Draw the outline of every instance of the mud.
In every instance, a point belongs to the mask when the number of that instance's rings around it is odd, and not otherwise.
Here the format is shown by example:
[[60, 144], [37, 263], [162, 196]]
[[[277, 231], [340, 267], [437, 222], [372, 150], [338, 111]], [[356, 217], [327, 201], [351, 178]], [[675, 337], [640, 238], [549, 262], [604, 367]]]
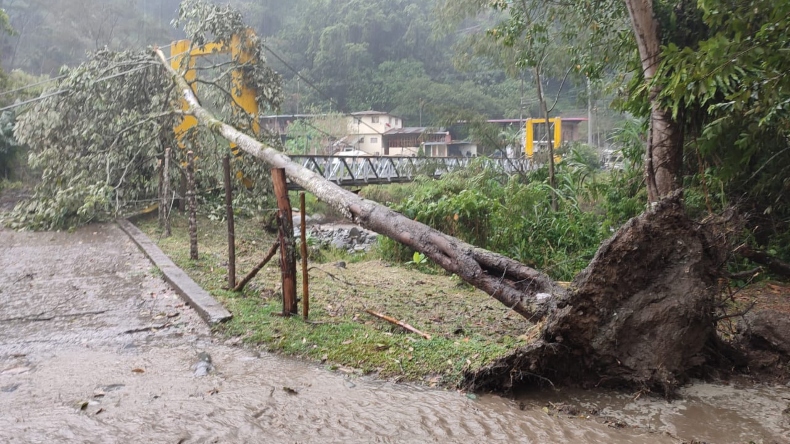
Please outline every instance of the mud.
[[[123, 233], [114, 225], [91, 226], [72, 233], [17, 233], [0, 229], [0, 442], [170, 442], [174, 443], [239, 442], [532, 442], [667, 443], [695, 439], [711, 442], [788, 442], [790, 416], [782, 413], [790, 401], [790, 387], [740, 389], [733, 387], [696, 384], [683, 391], [684, 399], [673, 403], [606, 392], [544, 392], [523, 394], [515, 399], [466, 394], [398, 384], [328, 370], [309, 364], [234, 346], [212, 336], [195, 312], [184, 305]], [[207, 376], [195, 377], [193, 367], [200, 352], [210, 353], [213, 369]], [[560, 403], [578, 405], [572, 413], [546, 408]]]

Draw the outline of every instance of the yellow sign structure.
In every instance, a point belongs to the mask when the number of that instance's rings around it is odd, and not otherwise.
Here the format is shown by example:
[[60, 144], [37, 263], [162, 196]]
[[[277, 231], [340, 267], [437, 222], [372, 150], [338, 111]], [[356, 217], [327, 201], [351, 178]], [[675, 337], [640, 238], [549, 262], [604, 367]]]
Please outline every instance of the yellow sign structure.
[[[525, 153], [528, 158], [532, 159], [536, 146], [540, 147], [544, 146], [548, 149], [548, 139], [550, 131], [545, 131], [546, 119], [540, 118], [528, 118], [525, 123]], [[562, 142], [562, 119], [559, 117], [549, 119], [550, 124], [550, 128], [553, 127], [552, 145], [555, 150]], [[543, 135], [537, 140], [535, 140], [535, 134], [539, 131]], [[536, 126], [540, 129], [536, 132]]]
[[[230, 52], [232, 59], [242, 65], [252, 62], [254, 55], [249, 46], [243, 45], [240, 36], [234, 34], [229, 45], [225, 43], [217, 44], [209, 44], [199, 47], [193, 48], [191, 40], [182, 40], [174, 42], [171, 46], [171, 64], [175, 70], [185, 69], [184, 77], [192, 86], [195, 92], [197, 75], [195, 68], [196, 57], [218, 54], [226, 54]], [[245, 82], [243, 69], [237, 69], [232, 72], [232, 89], [231, 94], [236, 105], [252, 117], [252, 130], [257, 135], [260, 131], [260, 125], [258, 119], [259, 108], [256, 91]], [[184, 148], [183, 140], [188, 130], [196, 126], [198, 122], [194, 116], [184, 116], [180, 123], [174, 129], [179, 147]], [[253, 41], [254, 33], [251, 29], [247, 29], [245, 42]], [[238, 148], [232, 143], [231, 148], [234, 155], [238, 155]], [[187, 103], [182, 100], [182, 109], [188, 109]], [[188, 66], [183, 66], [185, 57], [188, 59]]]

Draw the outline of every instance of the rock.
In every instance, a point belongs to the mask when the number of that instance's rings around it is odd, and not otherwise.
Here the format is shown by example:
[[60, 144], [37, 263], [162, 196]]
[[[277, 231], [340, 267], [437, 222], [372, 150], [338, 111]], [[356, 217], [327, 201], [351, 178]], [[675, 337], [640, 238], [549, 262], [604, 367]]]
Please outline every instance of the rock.
[[313, 223], [317, 224], [321, 224], [326, 222], [326, 216], [320, 213], [317, 213], [311, 216]]
[[744, 315], [738, 326], [740, 337], [754, 347], [760, 349], [778, 352], [790, 356], [790, 317], [783, 313], [771, 310], [755, 310]]
[[200, 352], [198, 355], [198, 361], [191, 367], [196, 377], [200, 377], [208, 375], [213, 369], [211, 357], [207, 352]]

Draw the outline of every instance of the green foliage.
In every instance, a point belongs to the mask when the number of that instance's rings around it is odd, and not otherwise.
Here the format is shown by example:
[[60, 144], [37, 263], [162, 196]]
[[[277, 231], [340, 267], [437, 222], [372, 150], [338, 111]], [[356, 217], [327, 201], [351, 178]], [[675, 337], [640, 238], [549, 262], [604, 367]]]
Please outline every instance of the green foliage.
[[[790, 38], [785, 31], [790, 25], [790, 3], [760, 0], [745, 3], [729, 0], [704, 0], [692, 5], [696, 10], [686, 14], [698, 17], [700, 31], [694, 41], [680, 39], [667, 45], [656, 81], [662, 92], [658, 100], [683, 123], [687, 133], [693, 136], [685, 161], [689, 174], [686, 183], [698, 189], [686, 197], [696, 213], [715, 211], [734, 204], [751, 217], [749, 228], [754, 231], [754, 240], [763, 247], [773, 244], [773, 237], [781, 238], [787, 230], [790, 219], [790, 183], [787, 179], [790, 169], [790, 79], [790, 59], [786, 54]], [[790, 257], [790, 243], [779, 249], [786, 257]]]
[[[196, 126], [186, 132], [184, 142], [175, 140], [173, 128], [181, 118], [179, 93], [159, 62], [150, 51], [120, 53], [103, 49], [91, 54], [89, 61], [76, 68], [63, 70], [64, 78], [56, 85], [60, 93], [39, 102], [28, 112], [20, 116], [16, 131], [20, 142], [30, 147], [30, 166], [41, 171], [41, 178], [31, 202], [20, 204], [15, 211], [12, 226], [39, 229], [67, 228], [95, 220], [104, 220], [145, 205], [157, 197], [159, 171], [165, 147], [173, 147], [170, 177], [178, 178], [185, 161], [187, 148], [195, 152], [199, 188], [206, 191], [216, 188], [222, 183], [221, 158], [227, 143], [205, 128]], [[279, 78], [261, 59], [242, 65], [239, 60], [224, 61], [222, 68], [209, 66], [201, 70], [201, 76], [217, 72], [216, 78], [200, 81], [200, 94], [226, 122], [250, 133], [253, 118], [242, 111], [230, 94], [232, 66], [244, 70], [246, 83], [256, 89], [262, 109], [278, 107], [280, 94]], [[253, 54], [261, 54], [260, 40], [246, 36], [238, 14], [226, 7], [220, 8], [202, 2], [189, 0], [184, 3], [177, 23], [183, 26], [189, 38], [200, 43], [225, 43], [235, 31], [242, 35], [242, 44], [248, 46]], [[266, 169], [246, 156], [233, 158], [232, 167], [258, 195], [259, 199], [265, 194], [270, 175]]]
[[[525, 184], [517, 177], [505, 178], [486, 168], [482, 159], [468, 170], [451, 174], [438, 181], [422, 179], [413, 195], [394, 207], [406, 216], [427, 224], [438, 230], [455, 236], [474, 245], [496, 251], [549, 273], [555, 278], [569, 280], [588, 263], [606, 233], [601, 229], [603, 218], [594, 212], [583, 211], [577, 198], [581, 191], [573, 175], [578, 174], [576, 167], [566, 166], [558, 171], [559, 182], [560, 210], [555, 213], [550, 208], [550, 189], [544, 181], [546, 171], [540, 171], [531, 177], [532, 181]], [[414, 262], [413, 253], [387, 239], [381, 239], [380, 252], [389, 260], [404, 262], [410, 259]]]

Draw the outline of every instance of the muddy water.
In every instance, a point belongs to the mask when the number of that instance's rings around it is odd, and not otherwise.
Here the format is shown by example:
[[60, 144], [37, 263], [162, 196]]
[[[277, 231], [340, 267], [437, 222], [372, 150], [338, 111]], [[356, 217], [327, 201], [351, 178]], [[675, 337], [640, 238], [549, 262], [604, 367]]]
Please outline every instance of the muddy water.
[[[151, 267], [115, 226], [91, 227], [73, 234], [29, 234], [0, 231], [0, 442], [84, 442], [88, 443], [141, 442], [199, 443], [274, 442], [514, 442], [667, 443], [696, 439], [711, 442], [790, 442], [790, 416], [782, 413], [790, 401], [790, 387], [739, 389], [699, 383], [688, 388], [682, 401], [669, 402], [609, 393], [562, 391], [521, 394], [516, 400], [484, 395], [473, 399], [461, 393], [421, 388], [329, 371], [317, 366], [216, 342], [194, 312], [151, 272]], [[216, 370], [206, 377], [195, 377], [191, 368], [201, 350], [211, 354]], [[597, 411], [599, 416], [551, 414], [542, 409], [549, 403], [574, 405], [585, 411]], [[632, 426], [614, 429], [606, 423], [624, 422]]]

